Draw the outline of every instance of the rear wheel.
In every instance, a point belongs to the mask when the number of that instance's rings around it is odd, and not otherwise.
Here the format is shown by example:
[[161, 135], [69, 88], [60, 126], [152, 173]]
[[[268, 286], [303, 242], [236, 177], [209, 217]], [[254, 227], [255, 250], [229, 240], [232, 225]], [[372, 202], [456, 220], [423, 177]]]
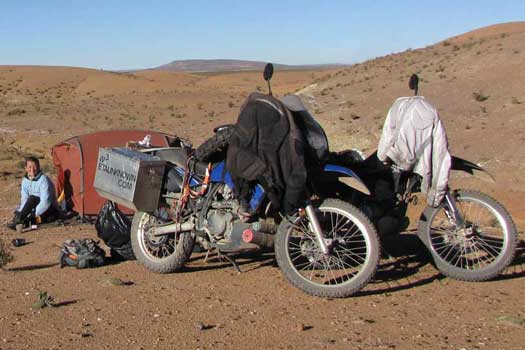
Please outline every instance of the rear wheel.
[[233, 133], [233, 125], [225, 125], [217, 130], [215, 134], [198, 147], [195, 152], [195, 156], [199, 161], [208, 162], [216, 162], [221, 160], [225, 158], [225, 154], [228, 146], [230, 138]]
[[326, 199], [317, 210], [317, 216], [323, 232], [325, 241], [329, 249], [329, 254], [323, 254], [311, 229], [308, 218], [296, 216], [289, 221], [285, 220], [279, 226], [275, 244], [275, 253], [277, 262], [284, 275], [293, 285], [307, 294], [323, 297], [348, 297], [363, 288], [373, 277], [376, 271], [379, 261], [380, 246], [376, 231], [367, 217], [357, 208], [347, 203], [333, 199]]
[[148, 269], [156, 273], [168, 273], [175, 272], [181, 269], [191, 254], [195, 239], [191, 232], [184, 232], [177, 235], [173, 233], [157, 237], [150, 234], [150, 229], [164, 222], [155, 216], [144, 212], [136, 212], [134, 216], [131, 231], [131, 240], [133, 251], [138, 261]]
[[461, 211], [465, 220], [465, 225], [459, 228], [449, 218], [445, 203], [436, 208], [427, 207], [421, 218], [418, 234], [427, 246], [437, 267], [443, 274], [455, 279], [469, 281], [483, 281], [493, 278], [505, 270], [514, 258], [517, 242], [517, 234], [515, 225], [511, 217], [504, 207], [494, 199], [483, 193], [472, 191], [460, 190], [455, 192], [457, 206]]

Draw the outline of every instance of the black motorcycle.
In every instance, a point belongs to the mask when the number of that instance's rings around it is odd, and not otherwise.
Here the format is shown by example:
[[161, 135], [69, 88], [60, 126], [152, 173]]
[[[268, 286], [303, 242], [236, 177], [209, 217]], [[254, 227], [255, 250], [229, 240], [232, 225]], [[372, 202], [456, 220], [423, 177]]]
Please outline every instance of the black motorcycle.
[[[440, 205], [436, 207], [427, 206], [420, 215], [417, 235], [427, 248], [437, 268], [445, 275], [459, 280], [472, 281], [482, 281], [490, 279], [504, 271], [513, 260], [517, 244], [517, 230], [511, 217], [502, 204], [486, 194], [476, 191], [456, 189], [449, 189]], [[409, 171], [403, 171], [394, 165], [386, 165], [378, 159], [376, 152], [364, 160], [357, 151], [349, 150], [334, 156], [340, 164], [347, 166], [358, 174], [359, 178], [363, 179], [371, 194], [367, 195], [334, 183], [332, 197], [337, 196], [358, 206], [373, 221], [381, 237], [394, 235], [406, 229], [409, 224], [407, 209], [410, 203], [417, 204], [417, 197], [413, 194], [420, 192], [422, 179], [419, 175]], [[469, 161], [452, 156], [451, 161], [451, 171], [461, 171], [494, 183], [493, 177], [479, 166]], [[417, 76], [413, 75], [409, 83], [410, 88], [418, 92]]]

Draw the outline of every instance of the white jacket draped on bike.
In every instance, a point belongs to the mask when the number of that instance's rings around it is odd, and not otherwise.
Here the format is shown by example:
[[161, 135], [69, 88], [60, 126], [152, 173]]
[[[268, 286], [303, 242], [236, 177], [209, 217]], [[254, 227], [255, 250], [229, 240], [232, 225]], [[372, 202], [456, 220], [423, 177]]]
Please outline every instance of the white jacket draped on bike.
[[412, 171], [422, 176], [422, 192], [426, 192], [428, 205], [435, 207], [440, 204], [448, 188], [448, 182], [451, 163], [451, 158], [448, 148], [448, 143], [445, 130], [436, 108], [422, 96], [399, 97], [391, 107], [386, 118], [377, 152], [378, 158], [382, 161], [392, 160], [397, 166], [406, 171]]

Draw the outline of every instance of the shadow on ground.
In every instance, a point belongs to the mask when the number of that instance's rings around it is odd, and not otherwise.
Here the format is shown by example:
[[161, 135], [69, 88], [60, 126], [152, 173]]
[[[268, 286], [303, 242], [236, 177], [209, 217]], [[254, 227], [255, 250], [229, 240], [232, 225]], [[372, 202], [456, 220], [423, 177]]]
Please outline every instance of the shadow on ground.
[[47, 264], [35, 264], [17, 267], [9, 268], [8, 271], [13, 272], [30, 271], [48, 268], [60, 265], [57, 263], [49, 263]]

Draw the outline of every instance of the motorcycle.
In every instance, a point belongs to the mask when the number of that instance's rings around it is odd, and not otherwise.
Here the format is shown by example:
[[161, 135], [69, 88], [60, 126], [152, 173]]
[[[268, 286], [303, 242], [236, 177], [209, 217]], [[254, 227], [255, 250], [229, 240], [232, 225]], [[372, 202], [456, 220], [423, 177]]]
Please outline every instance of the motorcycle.
[[[263, 186], [259, 183], [254, 186], [249, 201], [251, 216], [247, 217], [242, 214], [240, 202], [234, 195], [234, 183], [225, 165], [224, 152], [231, 126], [216, 128], [214, 136], [196, 150], [183, 143], [177, 147], [140, 149], [140, 152], [165, 161], [167, 173], [164, 177], [159, 204], [154, 210], [137, 210], [134, 215], [131, 230], [132, 247], [137, 260], [149, 270], [158, 273], [169, 273], [179, 271], [188, 260], [196, 243], [206, 251], [215, 250], [227, 257], [231, 253], [274, 247], [277, 263], [286, 279], [297, 288], [310, 295], [324, 297], [348, 297], [362, 288], [373, 278], [379, 262], [380, 250], [379, 241], [375, 228], [368, 218], [355, 206], [337, 199], [329, 198], [317, 190], [328, 179], [342, 183], [355, 190], [370, 194], [362, 180], [351, 170], [335, 164], [324, 164], [309, 172], [306, 186], [307, 200], [302, 207], [287, 216], [274, 209]], [[293, 107], [299, 118], [307, 112], [300, 102]], [[274, 67], [267, 65], [264, 76], [269, 86]], [[326, 137], [321, 128], [318, 132], [327, 146]]]
[[[449, 189], [440, 205], [436, 207], [427, 206], [421, 214], [419, 219], [417, 235], [429, 252], [435, 265], [442, 274], [455, 279], [467, 281], [484, 281], [495, 277], [505, 270], [513, 260], [517, 244], [517, 231], [511, 216], [501, 203], [486, 194], [476, 191], [456, 189]], [[367, 214], [378, 230], [380, 237], [396, 234], [406, 229], [409, 225], [407, 210], [409, 204], [417, 204], [415, 193], [420, 192], [421, 177], [413, 172], [402, 171], [394, 165], [386, 165], [378, 159], [376, 152], [365, 159], [352, 150], [338, 153], [339, 163], [353, 170], [371, 191], [371, 195], [365, 195], [347, 188], [339, 188], [338, 196], [354, 204]], [[495, 179], [479, 165], [452, 155], [451, 162], [451, 171], [461, 171], [493, 183]], [[417, 76], [412, 76], [409, 86], [417, 92]]]

